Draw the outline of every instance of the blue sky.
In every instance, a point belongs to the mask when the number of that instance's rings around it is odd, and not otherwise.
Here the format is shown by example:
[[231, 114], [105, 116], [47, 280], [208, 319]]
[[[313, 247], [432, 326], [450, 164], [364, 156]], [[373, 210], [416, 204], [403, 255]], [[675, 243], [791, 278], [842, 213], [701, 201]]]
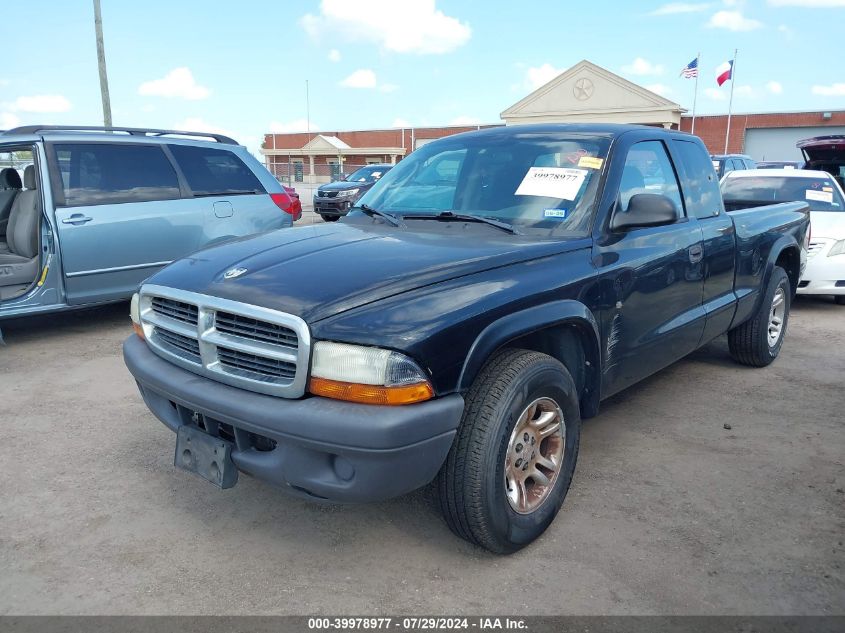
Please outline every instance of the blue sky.
[[[711, 2], [521, 2], [490, 0], [347, 0], [297, 1], [101, 0], [114, 124], [226, 131], [255, 151], [264, 131], [305, 131], [305, 80], [309, 80], [311, 130], [323, 130], [500, 122], [499, 113], [566, 68], [585, 58], [691, 108], [694, 81], [678, 77], [680, 69], [698, 53], [702, 52], [697, 113], [726, 113], [730, 82], [718, 89], [714, 69], [739, 49], [733, 112], [845, 109], [845, 71], [841, 67], [845, 0], [718, 0]], [[0, 129], [27, 123], [102, 124], [91, 0], [30, 0], [5, 4], [2, 32], [5, 62], [0, 71]]]

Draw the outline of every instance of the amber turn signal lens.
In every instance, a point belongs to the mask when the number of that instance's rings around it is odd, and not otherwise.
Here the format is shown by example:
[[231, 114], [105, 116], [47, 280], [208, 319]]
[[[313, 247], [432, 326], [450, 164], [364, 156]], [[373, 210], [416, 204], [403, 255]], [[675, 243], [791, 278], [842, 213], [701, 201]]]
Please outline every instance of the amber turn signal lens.
[[309, 384], [309, 390], [312, 394], [329, 398], [366, 404], [387, 405], [405, 405], [432, 399], [434, 394], [431, 384], [426, 382], [390, 387], [343, 382], [321, 378], [312, 377]]
[[133, 323], [133, 329], [136, 335], [142, 339], [145, 339], [143, 328], [137, 323]]

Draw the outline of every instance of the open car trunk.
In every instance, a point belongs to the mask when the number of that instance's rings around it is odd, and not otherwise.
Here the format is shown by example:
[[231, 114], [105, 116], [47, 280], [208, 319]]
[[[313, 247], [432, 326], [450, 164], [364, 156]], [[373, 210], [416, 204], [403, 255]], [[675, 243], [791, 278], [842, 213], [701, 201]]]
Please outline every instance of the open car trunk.
[[798, 142], [796, 146], [801, 150], [805, 160], [804, 169], [824, 171], [830, 173], [845, 189], [845, 135], [832, 135], [809, 138]]

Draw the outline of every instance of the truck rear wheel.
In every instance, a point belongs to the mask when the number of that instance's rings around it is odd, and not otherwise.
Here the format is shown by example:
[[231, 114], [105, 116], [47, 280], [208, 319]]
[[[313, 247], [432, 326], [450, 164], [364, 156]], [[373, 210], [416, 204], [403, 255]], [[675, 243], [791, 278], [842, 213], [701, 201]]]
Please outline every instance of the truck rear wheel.
[[562, 364], [548, 355], [526, 350], [510, 349], [497, 354], [484, 367], [469, 390], [462, 420], [452, 447], [438, 477], [438, 490], [441, 508], [448, 525], [458, 536], [496, 553], [511, 553], [529, 544], [544, 532], [559, 511], [569, 488], [576, 464], [580, 437], [580, 417], [578, 393], [572, 377]]
[[728, 332], [729, 351], [734, 360], [739, 363], [756, 367], [767, 366], [777, 357], [782, 346], [787, 327], [792, 294], [788, 276], [782, 268], [775, 266], [760, 305], [752, 318]]

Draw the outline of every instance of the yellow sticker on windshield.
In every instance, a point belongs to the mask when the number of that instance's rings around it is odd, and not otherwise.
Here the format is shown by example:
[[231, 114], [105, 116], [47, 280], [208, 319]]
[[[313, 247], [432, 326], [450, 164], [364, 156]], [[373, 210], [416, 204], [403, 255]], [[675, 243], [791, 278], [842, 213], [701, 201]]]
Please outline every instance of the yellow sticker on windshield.
[[831, 192], [832, 194], [833, 190], [832, 187], [824, 186], [822, 187], [822, 191], [827, 192]]
[[581, 167], [585, 167], [600, 170], [603, 164], [603, 159], [596, 157], [584, 156], [579, 159], [578, 166]]

